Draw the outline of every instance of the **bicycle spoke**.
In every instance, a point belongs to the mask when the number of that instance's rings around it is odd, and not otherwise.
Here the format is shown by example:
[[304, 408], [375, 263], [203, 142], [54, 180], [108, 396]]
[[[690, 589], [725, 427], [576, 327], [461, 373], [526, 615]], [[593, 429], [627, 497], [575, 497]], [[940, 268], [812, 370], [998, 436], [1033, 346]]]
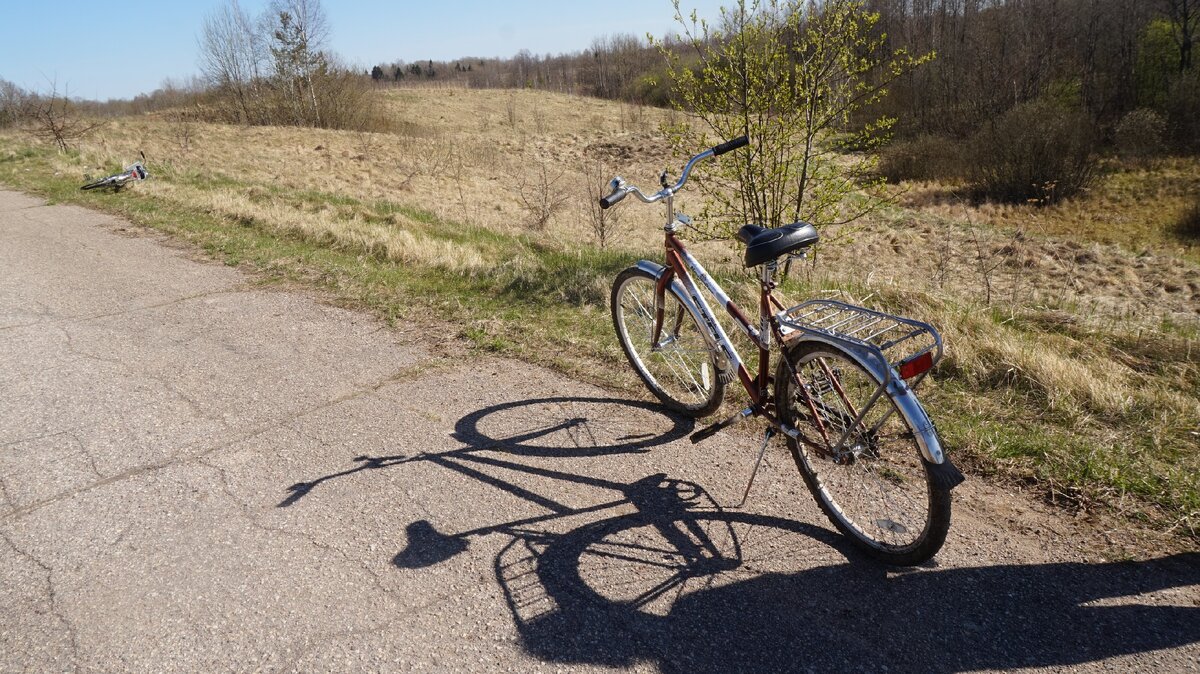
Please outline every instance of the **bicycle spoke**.
[[[712, 353], [687, 312], [669, 292], [665, 298], [668, 304], [664, 309], [664, 325], [657, 341], [653, 333], [656, 316], [653, 282], [648, 279], [643, 283], [631, 283], [621, 299], [626, 329], [646, 375], [656, 385], [673, 398], [690, 405], [704, 402], [712, 396], [714, 382], [704, 380], [716, 373], [711, 371]], [[706, 376], [704, 368], [711, 368]]]

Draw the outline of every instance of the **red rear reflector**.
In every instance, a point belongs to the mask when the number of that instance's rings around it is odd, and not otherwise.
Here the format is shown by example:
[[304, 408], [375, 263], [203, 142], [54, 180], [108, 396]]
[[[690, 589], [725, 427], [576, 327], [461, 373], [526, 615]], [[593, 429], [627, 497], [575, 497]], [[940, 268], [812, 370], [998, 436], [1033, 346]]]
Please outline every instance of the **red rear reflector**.
[[930, 369], [933, 364], [932, 352], [927, 352], [912, 359], [905, 361], [900, 364], [899, 371], [901, 378], [908, 379], [918, 375]]

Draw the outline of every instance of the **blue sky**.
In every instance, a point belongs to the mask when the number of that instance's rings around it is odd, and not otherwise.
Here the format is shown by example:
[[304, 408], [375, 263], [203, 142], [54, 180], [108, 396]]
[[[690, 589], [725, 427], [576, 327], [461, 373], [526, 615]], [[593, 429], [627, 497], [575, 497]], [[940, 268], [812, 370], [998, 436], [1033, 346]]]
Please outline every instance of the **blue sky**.
[[[198, 72], [196, 37], [205, 15], [218, 5], [218, 0], [187, 2], [164, 0], [117, 2], [66, 0], [0, 0], [0, 76], [27, 89], [45, 90], [52, 80], [75, 96], [94, 99], [125, 98], [158, 88], [165, 78], [183, 79]], [[523, 48], [538, 54], [577, 51], [587, 47], [595, 37], [619, 33], [662, 35], [677, 32], [670, 0], [607, 0], [603, 2], [554, 2], [542, 0], [513, 0], [493, 2], [462, 0], [387, 2], [383, 0], [322, 0], [332, 28], [331, 48], [350, 63], [365, 66], [395, 60], [445, 60], [467, 56], [511, 56]], [[695, 8], [704, 17], [716, 17], [720, 0], [684, 0], [685, 11]], [[242, 0], [242, 8], [255, 15], [268, 3], [264, 0]]]

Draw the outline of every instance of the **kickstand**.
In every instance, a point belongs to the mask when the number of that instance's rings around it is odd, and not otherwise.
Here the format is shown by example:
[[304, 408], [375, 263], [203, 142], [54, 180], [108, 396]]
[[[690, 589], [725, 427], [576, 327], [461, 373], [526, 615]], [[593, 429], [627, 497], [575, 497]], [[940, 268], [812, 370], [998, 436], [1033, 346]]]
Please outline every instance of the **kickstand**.
[[749, 494], [764, 457], [766, 450], [775, 434], [775, 429], [768, 427], [765, 432], [764, 439], [745, 490], [741, 501], [733, 507], [740, 508], [747, 502]]

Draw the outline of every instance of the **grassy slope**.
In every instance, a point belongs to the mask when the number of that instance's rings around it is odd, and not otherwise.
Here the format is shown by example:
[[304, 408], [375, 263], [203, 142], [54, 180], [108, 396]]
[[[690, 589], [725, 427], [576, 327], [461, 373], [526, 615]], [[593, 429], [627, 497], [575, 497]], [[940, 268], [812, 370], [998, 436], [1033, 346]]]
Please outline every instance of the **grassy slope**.
[[[447, 319], [478, 347], [549, 365], [603, 384], [637, 390], [613, 338], [607, 316], [607, 285], [619, 269], [638, 257], [654, 255], [653, 213], [629, 209], [621, 249], [604, 252], [584, 241], [576, 205], [567, 206], [546, 231], [528, 231], [513, 185], [536, 183], [537, 167], [547, 166], [566, 185], [579, 178], [580, 162], [597, 157], [634, 166], [628, 177], [653, 175], [649, 163], [670, 161], [646, 148], [656, 145], [652, 121], [612, 104], [530, 94], [457, 92], [440, 117], [398, 138], [371, 138], [337, 132], [201, 127], [188, 153], [170, 147], [176, 131], [163, 121], [130, 120], [68, 156], [30, 147], [19, 136], [0, 137], [0, 180], [55, 201], [86, 204], [183, 238], [220, 260], [257, 269], [265, 277], [315, 285], [393, 320]], [[1199, 518], [1200, 346], [1188, 295], [1194, 267], [1170, 250], [1156, 252], [1162, 263], [1148, 271], [1136, 267], [1146, 256], [1049, 231], [1015, 242], [1006, 230], [961, 221], [932, 209], [895, 209], [789, 282], [788, 293], [798, 296], [832, 289], [931, 320], [945, 331], [951, 355], [924, 396], [947, 440], [978, 471], [1026, 480], [1075, 503], [1105, 503], [1194, 537]], [[118, 195], [78, 192], [83, 176], [112, 166], [122, 147], [147, 147], [154, 179]], [[1077, 262], [1065, 280], [1059, 278], [1059, 261], [1096, 258], [1096, 275], [1129, 266], [1150, 289], [1168, 276], [1184, 290], [1149, 303], [1145, 290], [1127, 298], [1120, 284], [1082, 283], [1091, 262]], [[748, 292], [732, 250], [717, 244], [701, 247], [721, 281]], [[999, 262], [991, 283], [1005, 299], [982, 304], [974, 274], [990, 254]], [[953, 258], [940, 263], [924, 253], [932, 246], [958, 247]], [[512, 120], [512, 101], [523, 101], [538, 117]], [[865, 273], [853, 263], [865, 255], [888, 261]], [[398, 115], [421, 103], [406, 92], [396, 103]], [[1086, 218], [1087, 204], [1075, 203], [1073, 218]], [[645, 149], [648, 161], [630, 157]], [[484, 146], [508, 148], [498, 155]]]

